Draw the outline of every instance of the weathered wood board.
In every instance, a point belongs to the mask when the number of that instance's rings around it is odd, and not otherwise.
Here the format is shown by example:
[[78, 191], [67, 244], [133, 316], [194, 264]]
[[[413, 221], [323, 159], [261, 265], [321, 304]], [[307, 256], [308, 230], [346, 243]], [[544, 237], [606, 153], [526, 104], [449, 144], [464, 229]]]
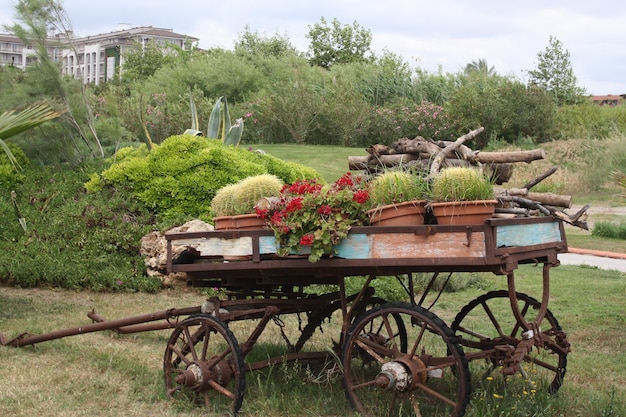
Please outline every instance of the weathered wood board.
[[562, 238], [560, 228], [558, 222], [550, 222], [546, 223], [522, 224], [500, 225], [496, 227], [496, 248], [507, 247], [513, 247], [537, 245], [555, 242], [562, 242]]
[[[485, 241], [483, 232], [473, 232], [468, 244], [468, 235], [464, 232], [447, 232], [427, 235], [418, 235], [410, 233], [351, 234], [340, 244], [336, 246], [336, 256], [345, 259], [377, 259], [410, 258], [456, 257], [485, 257]], [[181, 239], [176, 241], [176, 245], [192, 246], [205, 257], [224, 256], [244, 256], [253, 254], [253, 239], [249, 236], [230, 239], [214, 238]], [[259, 254], [264, 255], [276, 253], [277, 245], [274, 236], [259, 236]]]

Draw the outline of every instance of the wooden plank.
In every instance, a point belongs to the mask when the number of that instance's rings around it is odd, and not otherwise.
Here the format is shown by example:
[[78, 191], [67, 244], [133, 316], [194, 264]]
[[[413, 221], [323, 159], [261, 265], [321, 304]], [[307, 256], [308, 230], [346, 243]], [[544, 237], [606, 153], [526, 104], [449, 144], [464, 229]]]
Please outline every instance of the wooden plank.
[[471, 232], [468, 246], [468, 235], [463, 232], [448, 232], [428, 235], [402, 234], [385, 234], [369, 235], [372, 239], [371, 258], [375, 259], [380, 258], [444, 258], [474, 258], [486, 256], [484, 232]]
[[496, 248], [505, 247], [529, 246], [555, 242], [562, 242], [562, 238], [558, 221], [547, 223], [523, 224], [502, 225], [496, 226]]
[[[456, 257], [473, 258], [487, 256], [484, 232], [471, 232], [468, 247], [468, 234], [460, 231], [447, 232], [420, 235], [412, 233], [378, 233], [370, 234], [352, 233], [338, 246], [336, 256], [346, 259], [429, 258], [436, 257], [445, 258]], [[509, 247], [531, 247], [548, 243], [563, 242], [559, 222], [544, 222], [540, 223], [496, 225], [496, 248]], [[202, 256], [244, 256], [253, 254], [253, 240], [251, 236], [243, 236], [235, 239], [215, 238], [176, 239], [172, 241], [173, 246], [191, 246], [200, 252]], [[277, 247], [274, 235], [259, 236], [259, 253], [263, 255], [276, 253]]]

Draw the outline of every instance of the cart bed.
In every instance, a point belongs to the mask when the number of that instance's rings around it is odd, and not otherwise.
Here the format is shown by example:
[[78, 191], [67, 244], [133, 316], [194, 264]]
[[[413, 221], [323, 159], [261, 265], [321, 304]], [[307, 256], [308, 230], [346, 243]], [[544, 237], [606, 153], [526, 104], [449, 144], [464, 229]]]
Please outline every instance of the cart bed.
[[[316, 283], [335, 283], [338, 277], [356, 275], [393, 275], [413, 272], [460, 271], [480, 271], [504, 274], [517, 268], [517, 264], [534, 262], [558, 264], [557, 253], [568, 252], [562, 221], [547, 217], [530, 217], [510, 219], [490, 219], [481, 225], [425, 225], [405, 227], [354, 227], [347, 238], [336, 249], [336, 256], [310, 263], [304, 253], [281, 258], [276, 255], [276, 243], [272, 230], [237, 230], [167, 233], [168, 259], [168, 272], [187, 272], [189, 286], [249, 286], [278, 285], [286, 283], [306, 285]], [[188, 248], [184, 263], [173, 255], [175, 245]]]

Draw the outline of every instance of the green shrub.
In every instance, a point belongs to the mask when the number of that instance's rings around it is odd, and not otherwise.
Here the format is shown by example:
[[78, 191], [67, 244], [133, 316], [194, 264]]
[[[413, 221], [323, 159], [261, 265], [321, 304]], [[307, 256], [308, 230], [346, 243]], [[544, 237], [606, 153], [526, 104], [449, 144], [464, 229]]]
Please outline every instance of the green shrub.
[[149, 153], [144, 146], [129, 150], [123, 149], [118, 152], [115, 162], [98, 176], [93, 176], [84, 186], [91, 191], [97, 191], [107, 185], [114, 186], [123, 186], [148, 207], [163, 221], [170, 221], [174, 218], [199, 218], [210, 221], [210, 203], [216, 192], [225, 185], [235, 183], [246, 177], [268, 173], [275, 175], [285, 183], [293, 183], [296, 179], [321, 178], [314, 169], [283, 161], [271, 156], [249, 151], [240, 147], [224, 146], [220, 141], [189, 135], [180, 135], [168, 138]]
[[89, 289], [99, 291], [155, 291], [161, 287], [161, 281], [157, 278], [146, 276], [143, 257], [139, 255], [140, 238], [154, 228], [154, 217], [143, 204], [121, 189], [108, 188], [98, 193], [84, 193], [83, 182], [97, 166], [85, 165], [70, 169], [40, 168], [29, 172], [24, 182], [15, 190], [22, 216], [26, 219], [27, 231], [22, 230], [13, 211], [11, 200], [3, 193], [0, 197], [0, 214], [5, 219], [0, 230], [0, 282], [29, 287], [48, 285], [76, 289]]
[[0, 150], [0, 190], [10, 190], [20, 183], [24, 181], [25, 177], [23, 169], [28, 169], [30, 166], [30, 162], [24, 152], [16, 144], [9, 142], [5, 142], [5, 143], [15, 158], [19, 166], [17, 169], [13, 165], [6, 154], [6, 153]]
[[626, 222], [617, 223], [605, 222], [597, 222], [594, 227], [592, 231], [593, 236], [615, 239], [619, 239], [626, 240]]

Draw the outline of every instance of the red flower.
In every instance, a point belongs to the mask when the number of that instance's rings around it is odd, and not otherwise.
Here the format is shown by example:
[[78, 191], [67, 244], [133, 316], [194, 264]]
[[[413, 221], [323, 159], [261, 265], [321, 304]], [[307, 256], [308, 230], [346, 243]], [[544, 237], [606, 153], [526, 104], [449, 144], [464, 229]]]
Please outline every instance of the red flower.
[[335, 182], [335, 188], [340, 189], [344, 189], [349, 188], [354, 186], [354, 182], [353, 181], [351, 172], [347, 172], [340, 178]]
[[324, 215], [330, 215], [332, 211], [331, 207], [328, 205], [321, 205], [317, 210], [318, 213]]
[[312, 234], [307, 234], [302, 236], [299, 243], [303, 246], [309, 246], [313, 244], [314, 239], [314, 235]]
[[256, 207], [255, 206], [255, 211], [258, 217], [259, 217], [262, 219], [266, 219], [268, 215], [268, 209], [263, 209]]
[[271, 223], [274, 225], [279, 225], [283, 219], [283, 215], [281, 211], [277, 211], [273, 213], [271, 217]]
[[369, 200], [369, 194], [367, 190], [356, 190], [352, 198], [353, 200], [354, 201], [360, 204], [363, 204]]
[[302, 202], [303, 198], [302, 197], [298, 197], [291, 200], [290, 200], [285, 209], [286, 214], [287, 213], [292, 213], [298, 211], [302, 209]]

